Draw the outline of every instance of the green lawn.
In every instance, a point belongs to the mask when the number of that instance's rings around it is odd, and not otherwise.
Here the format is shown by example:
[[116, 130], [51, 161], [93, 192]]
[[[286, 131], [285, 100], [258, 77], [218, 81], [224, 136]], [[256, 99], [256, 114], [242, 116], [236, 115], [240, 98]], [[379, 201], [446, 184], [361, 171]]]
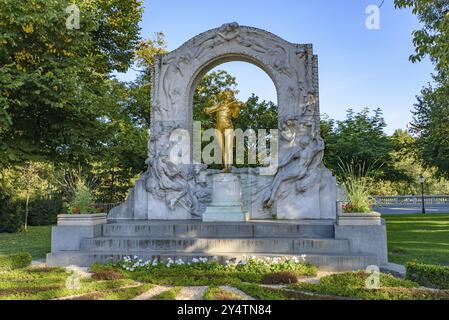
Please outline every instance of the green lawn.
[[34, 259], [40, 259], [45, 258], [46, 254], [50, 252], [51, 236], [51, 226], [30, 226], [27, 232], [22, 232], [13, 234], [5, 233], [0, 233], [0, 255], [4, 255], [21, 252], [27, 252], [31, 254]]
[[389, 261], [402, 264], [408, 261], [416, 260], [423, 263], [434, 264], [449, 265], [449, 214], [427, 214], [425, 215], [394, 215], [384, 216], [387, 222]]

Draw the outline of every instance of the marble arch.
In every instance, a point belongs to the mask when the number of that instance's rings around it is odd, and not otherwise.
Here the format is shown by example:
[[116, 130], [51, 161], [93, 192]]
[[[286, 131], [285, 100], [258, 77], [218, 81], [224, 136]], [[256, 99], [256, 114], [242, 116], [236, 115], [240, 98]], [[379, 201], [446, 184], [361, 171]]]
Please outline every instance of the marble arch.
[[152, 72], [151, 117], [148, 164], [148, 170], [143, 174], [129, 194], [127, 201], [109, 213], [109, 219], [161, 219], [168, 220], [200, 218], [210, 200], [211, 186], [209, 169], [202, 165], [179, 166], [171, 162], [168, 156], [171, 146], [169, 136], [176, 128], [192, 132], [192, 103], [194, 91], [198, 82], [206, 72], [215, 66], [229, 61], [242, 61], [251, 63], [261, 68], [272, 78], [277, 91], [279, 128], [280, 132], [289, 131], [290, 135], [280, 135], [279, 146], [279, 160], [283, 165], [274, 176], [261, 176], [249, 170], [235, 170], [241, 179], [244, 206], [252, 218], [271, 218], [274, 214], [280, 219], [336, 219], [336, 180], [322, 162], [324, 146], [319, 129], [319, 113], [318, 61], [311, 44], [292, 44], [269, 32], [253, 27], [241, 26], [234, 22], [202, 33], [189, 40], [172, 52], [156, 57]]

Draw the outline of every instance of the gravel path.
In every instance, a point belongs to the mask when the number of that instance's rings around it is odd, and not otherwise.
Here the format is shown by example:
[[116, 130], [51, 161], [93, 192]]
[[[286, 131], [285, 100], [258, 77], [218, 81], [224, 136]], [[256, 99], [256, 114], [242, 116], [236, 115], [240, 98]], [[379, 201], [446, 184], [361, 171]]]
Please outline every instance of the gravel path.
[[149, 300], [155, 296], [156, 296], [162, 293], [162, 292], [170, 290], [173, 287], [165, 286], [155, 286], [155, 287], [140, 295], [130, 300]]
[[183, 287], [181, 291], [179, 293], [176, 298], [176, 300], [203, 300], [203, 298], [204, 294], [208, 287], [206, 286], [196, 286], [194, 287]]
[[234, 287], [228, 286], [220, 286], [220, 289], [230, 292], [239, 296], [240, 296], [246, 300], [254, 300], [256, 299], [248, 295], [244, 292]]

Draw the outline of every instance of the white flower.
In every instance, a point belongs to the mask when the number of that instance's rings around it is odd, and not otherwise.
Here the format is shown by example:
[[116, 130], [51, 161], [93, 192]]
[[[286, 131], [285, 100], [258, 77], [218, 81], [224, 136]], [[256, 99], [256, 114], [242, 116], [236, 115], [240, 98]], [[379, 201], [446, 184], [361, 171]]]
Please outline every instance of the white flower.
[[192, 261], [192, 263], [197, 263], [200, 261], [196, 258], [193, 258]]
[[134, 255], [134, 259], [138, 259], [138, 256], [136, 255]]
[[175, 263], [178, 265], [184, 265], [185, 264], [183, 260], [182, 259], [178, 259], [178, 261], [177, 259]]

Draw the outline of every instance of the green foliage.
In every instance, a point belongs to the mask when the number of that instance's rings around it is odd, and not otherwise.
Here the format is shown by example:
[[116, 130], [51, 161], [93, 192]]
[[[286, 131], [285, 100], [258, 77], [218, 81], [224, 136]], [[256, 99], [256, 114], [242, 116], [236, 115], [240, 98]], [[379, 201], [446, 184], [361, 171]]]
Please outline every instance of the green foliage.
[[323, 117], [321, 124], [322, 135], [326, 145], [324, 160], [326, 166], [332, 170], [339, 178], [344, 174], [339, 165], [341, 162], [346, 163], [352, 163], [359, 166], [363, 165], [366, 168], [373, 168], [372, 172], [373, 178], [380, 179], [398, 180], [404, 178], [403, 173], [394, 168], [392, 156], [394, 145], [389, 137], [383, 132], [386, 125], [380, 109], [374, 110], [374, 115], [370, 115], [369, 109], [365, 108], [361, 112], [355, 113], [352, 109], [348, 109], [346, 119], [341, 121], [336, 121], [327, 117]]
[[406, 265], [406, 278], [410, 280], [418, 283], [423, 286], [442, 289], [449, 289], [449, 267], [445, 266], [433, 265], [424, 264], [415, 262], [408, 262]]
[[426, 0], [395, 0], [395, 7], [400, 8], [411, 8], [413, 12], [421, 22], [422, 28], [413, 32], [413, 41], [416, 53], [409, 58], [413, 62], [421, 61], [425, 56], [429, 57], [435, 67], [434, 84], [423, 88], [413, 111], [414, 118], [411, 130], [417, 137], [416, 144], [426, 167], [436, 167], [439, 175], [449, 178], [449, 142], [446, 138], [449, 134], [447, 123], [449, 116], [449, 3], [445, 0], [430, 1]]
[[342, 180], [347, 192], [348, 202], [343, 207], [343, 211], [348, 212], [367, 213], [371, 212], [370, 188], [370, 184], [367, 176], [370, 176], [371, 168], [365, 169], [365, 164], [356, 164], [352, 163], [341, 163], [339, 167], [342, 175], [343, 175]]
[[418, 215], [396, 215], [384, 216], [387, 223], [387, 232], [389, 256], [389, 261], [396, 263], [403, 264], [415, 260], [422, 263], [449, 265], [449, 230], [449, 214], [432, 214]]
[[177, 295], [178, 295], [181, 290], [181, 288], [177, 287], [163, 292], [151, 298], [151, 300], [175, 300]]
[[422, 25], [422, 29], [413, 32], [413, 41], [416, 53], [409, 58], [413, 62], [421, 61], [425, 56], [429, 56], [431, 60], [435, 65], [437, 69], [443, 72], [448, 72], [449, 68], [449, 3], [445, 0], [394, 0], [396, 8], [411, 8], [413, 13], [417, 15]]
[[250, 296], [260, 300], [285, 300], [285, 296], [282, 292], [281, 290], [276, 290], [262, 287], [258, 285], [254, 284], [241, 283], [234, 286], [236, 286], [236, 287], [244, 292]]
[[45, 226], [55, 224], [57, 221], [57, 215], [64, 213], [63, 201], [60, 195], [54, 195], [50, 198], [39, 198], [31, 199], [29, 206], [30, 206], [29, 211], [28, 224], [32, 226]]
[[301, 283], [291, 286], [293, 289], [311, 292], [328, 295], [338, 296], [364, 300], [428, 300], [441, 299], [445, 300], [449, 299], [449, 291], [437, 291], [418, 288], [418, 284], [412, 281], [399, 279], [389, 275], [379, 273], [380, 279], [380, 289], [370, 289], [366, 287], [366, 282], [370, 274], [362, 272], [350, 272], [331, 275], [321, 278], [319, 284]]
[[[79, 213], [83, 214], [92, 213], [96, 212], [95, 208], [92, 206], [93, 202], [93, 198], [92, 191], [83, 178], [79, 178], [77, 182], [74, 195], [72, 200], [70, 201], [69, 206], [70, 213]], [[73, 210], [77, 211], [78, 212], [73, 212]]]
[[412, 132], [418, 136], [416, 144], [424, 163], [428, 167], [433, 167], [437, 168], [437, 175], [449, 178], [449, 142], [447, 138], [449, 135], [449, 128], [447, 124], [449, 117], [449, 74], [439, 85], [435, 86], [430, 85], [422, 90], [417, 102], [413, 111], [413, 121]]
[[45, 258], [47, 253], [51, 251], [51, 226], [30, 226], [27, 232], [9, 233], [0, 233], [0, 255], [6, 255], [23, 252], [27, 252], [31, 254], [34, 259], [40, 259]]
[[4, 165], [44, 159], [53, 162], [85, 162], [96, 154], [96, 150], [101, 147], [104, 134], [104, 118], [108, 113], [108, 105], [101, 103], [108, 94], [107, 85], [109, 74], [114, 71], [125, 71], [133, 61], [133, 52], [139, 38], [139, 23], [142, 9], [140, 0], [123, 1], [119, 0], [106, 1], [98, 0], [91, 1], [83, 0], [75, 1], [81, 10], [80, 28], [71, 30], [66, 27], [67, 15], [64, 10], [74, 1], [64, 0], [28, 0], [19, 2], [14, 0], [1, 0], [0, 24], [0, 117], [0, 160]]
[[14, 233], [19, 231], [23, 223], [23, 212], [20, 204], [16, 201], [11, 200], [11, 198], [3, 196], [0, 196], [0, 232]]
[[211, 286], [210, 285], [204, 294], [203, 299], [206, 300], [244, 300], [243, 297], [234, 293], [220, 288], [215, 286]]
[[126, 287], [110, 289], [98, 292], [87, 293], [80, 296], [69, 299], [70, 300], [118, 300], [122, 301], [125, 300], [129, 300], [146, 292], [154, 287], [153, 285], [145, 284], [130, 287]]
[[0, 256], [0, 271], [19, 269], [27, 267], [31, 264], [32, 258], [30, 254], [28, 253], [18, 253], [13, 255], [5, 256]]
[[[316, 274], [317, 268], [312, 266], [286, 259], [279, 259], [275, 262], [257, 259], [252, 259], [236, 264], [230, 264], [224, 265], [215, 261], [205, 262], [193, 262], [189, 264], [163, 263], [157, 263], [145, 262], [129, 258], [115, 264], [115, 267], [123, 270], [132, 278], [138, 281], [171, 285], [216, 285], [231, 284], [242, 281], [261, 283], [263, 275], [275, 272], [289, 271], [299, 275], [312, 275]], [[105, 267], [110, 268], [110, 266]]]

